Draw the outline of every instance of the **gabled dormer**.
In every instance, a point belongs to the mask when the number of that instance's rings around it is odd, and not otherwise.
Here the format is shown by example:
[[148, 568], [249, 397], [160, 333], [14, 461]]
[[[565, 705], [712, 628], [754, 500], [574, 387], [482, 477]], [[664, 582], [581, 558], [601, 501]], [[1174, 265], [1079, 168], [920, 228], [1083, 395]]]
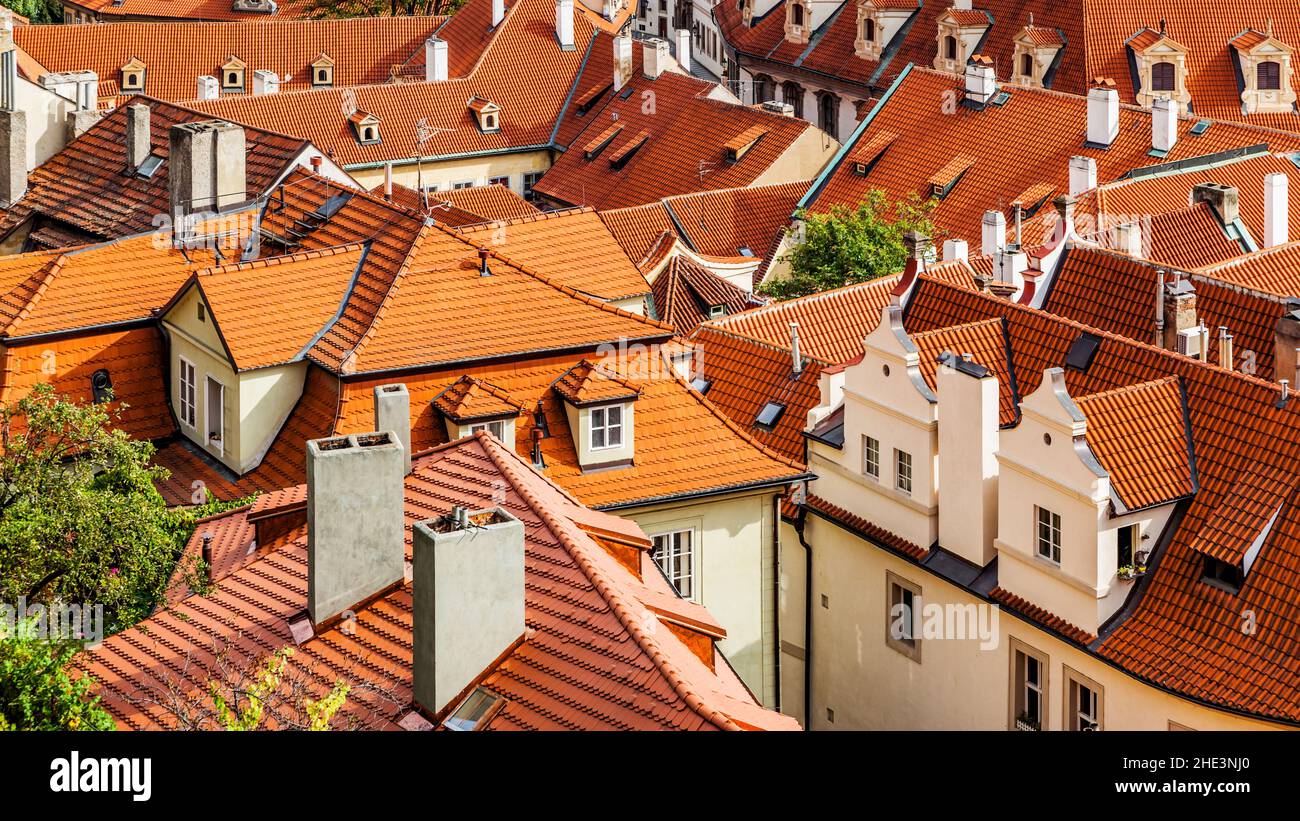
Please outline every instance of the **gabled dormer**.
[[1032, 14], [1029, 23], [1013, 39], [1014, 46], [1012, 72], [1009, 82], [1035, 87], [1049, 87], [1053, 78], [1066, 44], [1064, 36], [1060, 29], [1033, 25]]
[[1169, 98], [1178, 104], [1180, 113], [1187, 113], [1191, 97], [1187, 85], [1187, 72], [1186, 61], [1189, 50], [1166, 34], [1162, 20], [1161, 31], [1144, 28], [1131, 37], [1126, 43], [1131, 59], [1130, 64], [1136, 72], [1133, 78], [1135, 95], [1139, 105], [1150, 108], [1156, 98]]
[[501, 107], [493, 101], [475, 96], [469, 100], [468, 106], [475, 118], [477, 126], [482, 133], [496, 133], [500, 131]]
[[979, 46], [987, 34], [993, 22], [991, 15], [983, 10], [971, 9], [969, 1], [953, 6], [939, 15], [937, 22], [937, 49], [933, 64], [936, 70], [959, 74], [964, 74], [967, 61], [980, 50]]
[[780, 0], [737, 0], [743, 21], [746, 26], [752, 26], [779, 5]]
[[1209, 515], [1190, 546], [1202, 557], [1201, 582], [1237, 595], [1260, 559], [1266, 556], [1270, 538], [1277, 522], [1286, 506], [1294, 503], [1295, 484], [1292, 472], [1261, 462], [1248, 462], [1234, 484]]
[[436, 396], [432, 401], [434, 407], [443, 417], [449, 441], [454, 440], [483, 431], [490, 433], [508, 446], [513, 448], [516, 440], [516, 422], [525, 411], [525, 406], [511, 397], [506, 391], [485, 380], [464, 375]]
[[247, 86], [247, 64], [236, 56], [232, 55], [221, 67], [220, 76], [221, 88], [223, 93], [240, 93], [245, 91]]
[[883, 51], [916, 11], [917, 6], [914, 0], [856, 0], [856, 35], [854, 44], [855, 54], [860, 58], [870, 60], [879, 60]]
[[311, 63], [311, 83], [314, 88], [332, 87], [334, 83], [334, 74], [335, 62], [326, 54], [322, 52], [319, 57]]
[[1248, 28], [1230, 42], [1242, 103], [1242, 114], [1267, 113], [1291, 113], [1295, 108], [1297, 95], [1292, 86], [1292, 48], [1271, 35], [1271, 25], [1267, 33]]
[[564, 373], [553, 385], [555, 392], [563, 401], [579, 465], [583, 471], [631, 466], [635, 456], [635, 405], [641, 394], [639, 386], [614, 371], [588, 360], [584, 360]]
[[232, 11], [237, 12], [255, 14], [274, 14], [277, 10], [278, 6], [275, 0], [232, 0]]
[[371, 145], [381, 143], [380, 128], [380, 121], [378, 117], [365, 111], [357, 110], [349, 118], [349, 122], [353, 129], [355, 138], [360, 145]]
[[132, 57], [120, 70], [120, 87], [123, 92], [144, 92], [146, 88], [146, 65], [139, 57]]

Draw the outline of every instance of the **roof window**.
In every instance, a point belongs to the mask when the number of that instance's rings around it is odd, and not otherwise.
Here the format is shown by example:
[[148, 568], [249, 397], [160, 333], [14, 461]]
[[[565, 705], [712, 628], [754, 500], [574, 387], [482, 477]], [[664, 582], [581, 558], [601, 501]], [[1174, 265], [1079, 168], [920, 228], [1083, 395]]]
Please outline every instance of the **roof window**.
[[755, 425], [765, 430], [771, 431], [784, 413], [786, 408], [784, 404], [773, 402], [767, 402], [757, 416], [755, 421]]
[[499, 697], [481, 688], [476, 688], [444, 722], [446, 729], [456, 731], [471, 731], [476, 729], [489, 713], [500, 701]]

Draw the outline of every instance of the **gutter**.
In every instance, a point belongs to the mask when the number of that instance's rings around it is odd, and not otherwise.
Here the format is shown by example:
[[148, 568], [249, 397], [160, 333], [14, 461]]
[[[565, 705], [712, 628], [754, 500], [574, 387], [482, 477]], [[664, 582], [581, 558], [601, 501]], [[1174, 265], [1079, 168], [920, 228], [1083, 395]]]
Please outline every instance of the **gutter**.
[[804, 732], [812, 732], [812, 670], [813, 606], [812, 602], [813, 588], [813, 548], [806, 540], [805, 535], [806, 517], [795, 524], [795, 529], [805, 554], [805, 597], [804, 654]]

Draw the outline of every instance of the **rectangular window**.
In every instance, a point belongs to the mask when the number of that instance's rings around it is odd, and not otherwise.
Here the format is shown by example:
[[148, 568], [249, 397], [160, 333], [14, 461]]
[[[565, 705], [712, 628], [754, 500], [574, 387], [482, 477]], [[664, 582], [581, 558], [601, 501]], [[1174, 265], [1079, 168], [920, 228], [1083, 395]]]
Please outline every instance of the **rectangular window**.
[[533, 193], [533, 187], [542, 178], [542, 172], [528, 172], [523, 175], [523, 195], [525, 199], [531, 200], [534, 198]]
[[194, 365], [182, 357], [179, 361], [180, 367], [179, 396], [179, 410], [181, 421], [191, 428], [196, 428], [196, 413], [197, 377]]
[[917, 628], [920, 620], [921, 588], [894, 573], [886, 571], [886, 602], [887, 606], [886, 621], [886, 644], [916, 662], [921, 662], [921, 639]]
[[1119, 567], [1131, 566], [1134, 562], [1135, 548], [1138, 539], [1139, 525], [1130, 525], [1119, 529], [1117, 533], [1118, 559], [1117, 563]]
[[1068, 684], [1068, 698], [1066, 707], [1065, 728], [1071, 731], [1097, 731], [1102, 729], [1103, 691], [1099, 684], [1079, 674], [1067, 667], [1065, 671]]
[[453, 183], [453, 190], [459, 190], [471, 188], [474, 186], [474, 180], [468, 181], [462, 181]]
[[1036, 551], [1038, 555], [1059, 565], [1061, 557], [1061, 520], [1059, 515], [1044, 508], [1036, 507]]
[[449, 730], [458, 731], [473, 731], [491, 714], [495, 714], [494, 708], [499, 703], [499, 699], [496, 695], [480, 688], [476, 688], [444, 722], [444, 727]]
[[880, 444], [877, 439], [864, 435], [862, 439], [863, 461], [863, 473], [878, 480], [880, 472]]
[[590, 446], [592, 450], [614, 448], [621, 447], [623, 442], [622, 431], [622, 414], [623, 408], [620, 404], [606, 407], [591, 409], [590, 438]]
[[1011, 642], [1011, 725], [1012, 729], [1034, 731], [1044, 729], [1046, 719], [1048, 658], [1012, 637]]
[[502, 187], [510, 188], [510, 176], [498, 176], [488, 178], [488, 184], [490, 185], [494, 184], [504, 186]]
[[685, 598], [693, 598], [695, 593], [694, 575], [693, 538], [694, 530], [688, 529], [653, 536], [652, 557], [681, 596]]
[[910, 494], [913, 486], [912, 454], [895, 449], [896, 473], [896, 487], [899, 491]]
[[485, 430], [502, 442], [505, 438], [505, 422], [501, 420], [487, 422], [470, 424], [470, 434], [475, 434], [480, 431]]

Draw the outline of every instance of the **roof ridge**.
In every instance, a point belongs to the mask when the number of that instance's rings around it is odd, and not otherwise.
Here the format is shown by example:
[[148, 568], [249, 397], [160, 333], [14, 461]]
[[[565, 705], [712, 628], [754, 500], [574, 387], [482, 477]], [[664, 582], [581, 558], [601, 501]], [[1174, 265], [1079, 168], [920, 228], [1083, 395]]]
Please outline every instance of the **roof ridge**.
[[[700, 324], [691, 335], [690, 340], [694, 342], [701, 331], [713, 333], [736, 340], [757, 345], [776, 353], [790, 355], [791, 349], [780, 346], [768, 340], [737, 331], [730, 328], [712, 324], [710, 320]], [[827, 367], [839, 364], [823, 358], [801, 351], [801, 357]]]
[[973, 321], [956, 325], [947, 326], [909, 334], [914, 341], [918, 339], [935, 337], [949, 332], [993, 324], [997, 324], [1000, 330], [1001, 324], [1001, 317], [990, 317], [985, 319]]
[[[458, 232], [475, 233], [493, 228], [556, 219], [583, 213], [597, 213], [592, 207], [584, 205], [565, 208], [531, 214], [526, 214], [500, 219], [485, 219], [481, 222], [455, 227]], [[507, 191], [514, 192], [504, 186], [498, 186]], [[491, 186], [483, 186], [480, 188], [488, 188]]]
[[[740, 730], [740, 726], [722, 711], [710, 706], [690, 686], [684, 674], [668, 658], [650, 630], [643, 629], [644, 617], [638, 616], [629, 602], [625, 601], [618, 587], [586, 553], [586, 549], [555, 514], [538, 499], [525, 480], [503, 456], [497, 443], [490, 440], [485, 430], [475, 435], [489, 457], [533, 511], [538, 515], [557, 538], [632, 638], [648, 656], [676, 693], [693, 710], [706, 720], [723, 730]], [[534, 476], [554, 484], [529, 466]]]
[[[143, 102], [153, 111], [157, 105], [166, 106], [192, 114], [197, 115], [197, 120], [189, 120], [185, 122], [191, 122], [215, 118], [224, 119], [210, 112], [190, 107], [182, 103], [162, 100], [142, 93], [135, 93], [126, 99], [119, 102], [117, 108], [126, 109], [129, 105]], [[252, 131], [296, 142], [301, 146], [310, 145], [310, 141], [304, 138], [254, 125], [241, 121], [228, 120], [241, 126], [247, 132]], [[92, 128], [96, 128], [108, 121], [111, 111], [109, 116], [102, 117]], [[197, 100], [186, 102], [199, 102]]]
[[195, 276], [210, 277], [237, 271], [268, 267], [275, 267], [300, 261], [344, 254], [356, 250], [362, 250], [366, 244], [363, 240], [288, 254], [279, 255], [271, 257], [262, 257], [244, 261], [233, 262], [210, 266], [195, 272]]
[[1072, 397], [1077, 404], [1086, 404], [1110, 398], [1121, 394], [1135, 392], [1161, 386], [1167, 383], [1177, 383], [1180, 377], [1176, 374], [1169, 374], [1159, 378], [1132, 383], [1103, 391], [1087, 394], [1076, 398]]

